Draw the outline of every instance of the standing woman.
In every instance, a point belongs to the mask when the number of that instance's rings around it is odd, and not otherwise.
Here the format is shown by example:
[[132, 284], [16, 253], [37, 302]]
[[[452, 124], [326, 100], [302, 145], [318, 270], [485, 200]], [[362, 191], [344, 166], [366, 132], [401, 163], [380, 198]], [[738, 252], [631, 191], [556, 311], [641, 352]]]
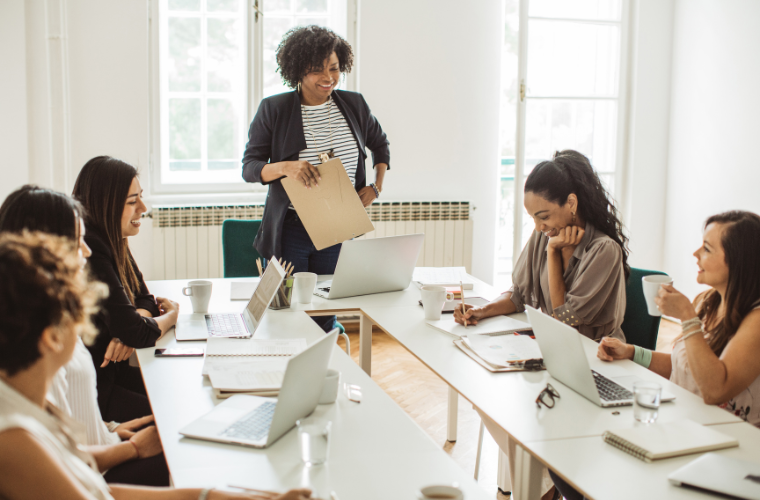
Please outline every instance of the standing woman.
[[[353, 62], [353, 51], [345, 40], [328, 29], [316, 26], [291, 28], [284, 36], [276, 53], [279, 72], [285, 83], [295, 91], [272, 96], [263, 100], [251, 125], [243, 163], [243, 177], [246, 181], [270, 185], [261, 226], [253, 245], [264, 258], [277, 257], [293, 263], [295, 272], [307, 271], [319, 274], [333, 274], [341, 248], [340, 244], [318, 251], [314, 246], [280, 181], [287, 176], [303, 184], [305, 190], [319, 184], [320, 176], [316, 166], [334, 156], [341, 160], [364, 206], [369, 206], [381, 193], [385, 172], [389, 167], [389, 144], [385, 134], [360, 93], [335, 90], [342, 73], [350, 72]], [[375, 182], [368, 185], [365, 169], [366, 145], [372, 152], [375, 171]], [[333, 328], [336, 319], [332, 316], [313, 318], [326, 332]]]
[[455, 311], [455, 321], [473, 324], [486, 317], [523, 312], [527, 303], [578, 329], [580, 333], [596, 341], [609, 336], [626, 340], [621, 328], [626, 306], [625, 281], [631, 272], [627, 262], [627, 238], [623, 231], [617, 210], [585, 155], [572, 150], [556, 152], [552, 161], [540, 162], [526, 179], [524, 205], [535, 224], [535, 230], [514, 267], [512, 288], [494, 301], [482, 307], [469, 307], [464, 316], [459, 310]]
[[109, 295], [101, 311], [93, 320], [99, 334], [90, 349], [97, 370], [99, 406], [104, 420], [125, 422], [151, 413], [139, 368], [129, 366], [122, 352], [151, 346], [176, 323], [179, 305], [165, 298], [155, 298], [150, 294], [130, 251], [127, 238], [139, 234], [141, 216], [146, 210], [136, 169], [123, 161], [106, 156], [99, 156], [87, 162], [78, 175], [72, 195], [85, 207], [86, 242], [92, 251], [89, 264], [92, 275], [109, 286]]

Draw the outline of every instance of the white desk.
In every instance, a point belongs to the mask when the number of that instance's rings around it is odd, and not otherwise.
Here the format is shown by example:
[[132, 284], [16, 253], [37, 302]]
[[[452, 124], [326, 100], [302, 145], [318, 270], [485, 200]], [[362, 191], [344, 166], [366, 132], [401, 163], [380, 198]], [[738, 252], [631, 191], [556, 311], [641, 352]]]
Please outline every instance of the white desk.
[[[207, 380], [201, 376], [202, 358], [154, 358], [154, 348], [138, 350], [138, 356], [169, 468], [176, 486], [185, 487], [239, 485], [279, 491], [298, 486], [312, 486], [323, 496], [333, 490], [343, 499], [360, 498], [365, 499], [414, 498], [416, 490], [427, 484], [459, 482], [468, 499], [484, 499], [488, 496], [465, 471], [461, 469], [336, 345], [330, 367], [341, 371], [343, 380], [362, 386], [363, 400], [359, 405], [341, 395], [335, 405], [318, 406], [316, 415], [333, 421], [330, 457], [328, 466], [310, 469], [302, 467], [296, 433], [292, 430], [267, 449], [261, 450], [183, 438], [177, 433], [181, 427], [206, 413], [218, 403]], [[311, 343], [324, 334], [306, 314], [269, 311], [256, 334], [257, 338], [285, 338], [304, 337]], [[190, 309], [189, 300], [179, 294], [181, 282], [149, 282], [152, 293], [179, 301], [184, 312]], [[239, 301], [230, 303], [221, 286], [214, 290], [212, 311], [240, 310], [245, 304]], [[170, 332], [156, 347], [172, 347], [178, 344]], [[201, 345], [205, 342], [182, 342], [181, 346]]]

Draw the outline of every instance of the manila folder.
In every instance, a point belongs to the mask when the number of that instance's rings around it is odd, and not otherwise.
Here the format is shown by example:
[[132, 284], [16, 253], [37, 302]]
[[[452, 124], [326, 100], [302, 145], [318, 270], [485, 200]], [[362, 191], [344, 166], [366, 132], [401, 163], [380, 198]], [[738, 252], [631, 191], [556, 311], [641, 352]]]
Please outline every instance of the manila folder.
[[284, 177], [281, 182], [312, 241], [318, 251], [372, 231], [374, 227], [340, 159], [334, 158], [327, 162], [316, 166], [321, 176], [318, 186], [306, 189], [300, 181]]

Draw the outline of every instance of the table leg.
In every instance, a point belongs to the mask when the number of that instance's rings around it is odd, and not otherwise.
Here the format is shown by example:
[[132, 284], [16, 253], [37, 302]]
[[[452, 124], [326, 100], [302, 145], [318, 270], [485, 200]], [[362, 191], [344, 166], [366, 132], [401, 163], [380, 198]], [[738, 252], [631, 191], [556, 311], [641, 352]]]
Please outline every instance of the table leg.
[[513, 459], [514, 474], [512, 488], [512, 498], [515, 500], [540, 500], [541, 496], [543, 469], [542, 464], [531, 455], [521, 446], [513, 440], [509, 440], [511, 449], [510, 454]]
[[360, 343], [359, 349], [360, 355], [359, 363], [361, 368], [371, 377], [371, 353], [372, 331], [372, 322], [369, 317], [364, 314], [361, 314], [360, 319], [359, 339]]
[[448, 404], [447, 427], [447, 441], [454, 442], [457, 440], [457, 430], [458, 408], [458, 398], [459, 394], [453, 388], [449, 387], [448, 390]]
[[512, 490], [512, 483], [510, 475], [509, 462], [508, 456], [500, 449], [499, 449], [497, 469], [497, 485], [500, 491], [504, 494], [511, 494]]

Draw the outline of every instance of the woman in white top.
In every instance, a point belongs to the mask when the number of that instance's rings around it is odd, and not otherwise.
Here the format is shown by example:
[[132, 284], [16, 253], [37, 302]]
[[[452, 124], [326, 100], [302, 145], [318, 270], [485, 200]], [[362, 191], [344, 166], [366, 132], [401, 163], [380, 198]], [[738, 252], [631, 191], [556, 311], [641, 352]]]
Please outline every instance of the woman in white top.
[[760, 309], [760, 241], [760, 216], [746, 211], [730, 211], [710, 217], [706, 220], [702, 246], [694, 253], [698, 265], [697, 282], [712, 287], [696, 297], [694, 303], [672, 286], [662, 285], [655, 302], [663, 314], [681, 319], [683, 332], [676, 341], [671, 354], [653, 352], [609, 338], [602, 339], [597, 355], [604, 360], [631, 359], [702, 397], [707, 404], [718, 405], [756, 426], [760, 426], [760, 405], [753, 400], [760, 399]]
[[[111, 422], [107, 424], [103, 421], [98, 407], [96, 374], [91, 355], [80, 338], [77, 344], [72, 359], [54, 377], [47, 398], [66, 415], [84, 425], [84, 438], [82, 442], [95, 457], [108, 482], [162, 486], [169, 486], [169, 475], [159, 438], [150, 415], [123, 423]], [[77, 241], [80, 261], [83, 267], [91, 252], [84, 240], [85, 227], [81, 217], [82, 209], [78, 202], [59, 192], [30, 185], [25, 185], [10, 194], [0, 207], [0, 232], [41, 231]], [[124, 352], [132, 354], [133, 348]]]
[[[270, 499], [274, 497], [229, 493], [206, 489], [187, 489], [175, 490], [106, 484], [98, 469], [100, 465], [80, 444], [82, 429], [45, 399], [55, 373], [70, 361], [80, 335], [88, 342], [97, 332], [89, 321], [104, 293], [104, 286], [87, 280], [81, 270], [81, 260], [70, 240], [42, 233], [4, 234], [0, 236], [0, 328], [0, 460], [0, 499], [9, 500], [33, 498], [78, 499], [185, 499], [189, 500]], [[311, 496], [309, 490], [292, 490], [278, 499], [297, 500]]]

